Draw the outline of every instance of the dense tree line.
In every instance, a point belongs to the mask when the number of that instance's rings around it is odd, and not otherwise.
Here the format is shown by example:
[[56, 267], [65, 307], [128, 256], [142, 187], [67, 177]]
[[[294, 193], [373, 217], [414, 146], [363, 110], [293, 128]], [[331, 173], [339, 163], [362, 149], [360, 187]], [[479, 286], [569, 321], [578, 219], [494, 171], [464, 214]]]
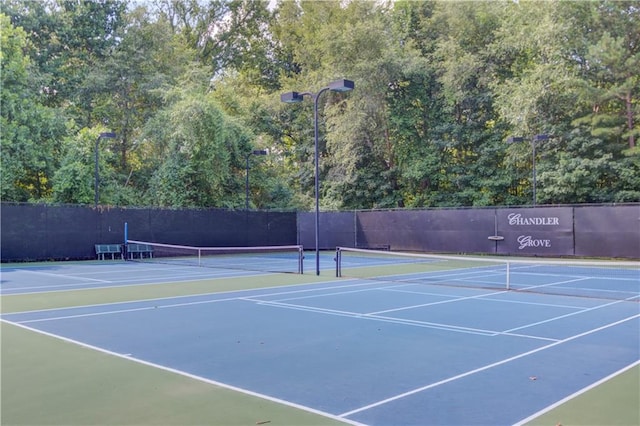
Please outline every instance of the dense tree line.
[[[93, 203], [94, 149], [99, 146], [100, 204], [152, 206], [244, 208], [246, 164], [250, 165], [251, 207], [308, 209], [313, 205], [314, 181], [313, 103], [282, 104], [279, 95], [290, 90], [317, 92], [336, 78], [355, 80], [356, 89], [348, 93], [326, 92], [319, 98], [321, 202], [324, 209], [511, 205], [532, 204], [534, 165], [537, 204], [586, 203], [640, 201], [640, 5], [635, 1], [468, 1], [268, 1], [251, 0], [4, 0], [0, 6], [1, 50], [1, 201]], [[115, 139], [98, 139], [101, 132], [116, 132]], [[509, 136], [523, 136], [523, 143], [507, 144]], [[254, 149], [267, 149], [269, 156], [251, 156]], [[545, 141], [533, 141], [538, 133], [551, 136]]]

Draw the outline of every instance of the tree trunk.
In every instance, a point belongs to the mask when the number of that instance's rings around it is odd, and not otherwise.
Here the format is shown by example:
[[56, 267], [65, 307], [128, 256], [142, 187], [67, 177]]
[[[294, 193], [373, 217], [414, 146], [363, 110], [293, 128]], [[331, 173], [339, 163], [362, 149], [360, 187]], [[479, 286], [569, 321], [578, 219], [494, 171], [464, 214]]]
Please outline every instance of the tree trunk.
[[635, 148], [635, 140], [633, 132], [633, 112], [632, 99], [631, 92], [627, 92], [625, 100], [626, 104], [627, 120], [627, 124], [629, 132], [630, 132], [629, 137], [629, 148]]

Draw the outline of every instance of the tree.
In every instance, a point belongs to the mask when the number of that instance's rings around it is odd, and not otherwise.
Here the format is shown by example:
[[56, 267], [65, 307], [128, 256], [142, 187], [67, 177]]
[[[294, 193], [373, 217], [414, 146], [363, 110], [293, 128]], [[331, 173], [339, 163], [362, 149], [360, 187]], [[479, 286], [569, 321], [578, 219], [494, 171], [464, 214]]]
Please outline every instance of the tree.
[[93, 92], [93, 107], [95, 114], [101, 117], [118, 136], [114, 150], [116, 154], [113, 167], [118, 172], [121, 184], [130, 187], [135, 186], [144, 160], [136, 150], [142, 130], [146, 123], [164, 104], [163, 92], [171, 89], [179, 78], [195, 59], [195, 52], [185, 46], [181, 36], [173, 34], [167, 21], [160, 19], [153, 21], [143, 6], [129, 12], [124, 20], [119, 42], [108, 57], [94, 67], [83, 83], [84, 87]]
[[94, 88], [84, 83], [86, 76], [107, 57], [118, 42], [117, 34], [126, 6], [125, 0], [68, 1], [64, 0], [8, 0], [3, 6], [13, 23], [23, 27], [34, 47], [30, 52], [31, 59], [37, 68], [39, 87], [42, 91], [48, 106], [64, 106], [69, 115], [72, 115], [80, 127], [93, 125], [95, 119], [92, 114]]
[[[299, 73], [283, 78], [283, 88], [318, 90], [332, 80], [345, 77], [356, 81], [356, 90], [346, 95], [327, 93], [320, 101], [320, 156], [322, 204], [327, 208], [361, 208], [372, 205], [383, 206], [396, 206], [398, 197], [392, 146], [389, 142], [388, 122], [385, 95], [393, 74], [399, 70], [401, 60], [388, 62], [396, 51], [390, 48], [391, 38], [383, 16], [384, 6], [365, 2], [350, 2], [343, 5], [337, 2], [303, 2], [299, 4], [283, 3], [278, 15], [282, 17], [273, 30], [283, 51], [291, 53], [291, 69], [298, 69]], [[310, 123], [312, 103], [308, 102], [292, 109], [296, 121], [288, 123], [286, 138], [292, 142], [299, 154], [298, 161], [305, 166], [299, 173], [301, 189], [313, 200], [313, 127]], [[285, 115], [291, 114], [292, 106], [282, 106]]]
[[202, 70], [198, 73], [191, 70], [182, 87], [169, 93], [175, 100], [152, 119], [146, 129], [143, 150], [153, 153], [154, 159], [147, 165], [158, 169], [151, 176], [149, 187], [149, 200], [154, 205], [178, 207], [239, 207], [244, 205], [244, 158], [251, 149], [250, 143], [251, 135], [235, 120], [225, 115], [210, 94], [202, 93]]
[[[638, 72], [640, 65], [640, 8], [636, 2], [606, 2], [590, 6], [598, 12], [592, 14], [593, 18], [584, 23], [588, 44], [581, 47], [582, 59], [581, 75], [583, 78], [581, 86], [581, 98], [589, 107], [589, 114], [583, 117], [582, 120], [590, 120], [595, 135], [607, 138], [626, 138], [629, 148], [635, 148], [636, 138], [640, 133], [640, 113], [636, 107], [640, 90], [640, 76]], [[598, 30], [595, 37], [587, 38], [594, 29]]]
[[59, 112], [42, 104], [37, 90], [34, 86], [31, 60], [22, 53], [29, 50], [29, 44], [25, 31], [12, 25], [8, 17], [0, 12], [0, 43], [2, 47], [0, 54], [1, 67], [0, 72], [0, 121], [2, 152], [0, 159], [2, 168], [1, 197], [2, 201], [20, 201], [37, 200], [49, 197], [51, 190], [51, 178], [57, 166], [57, 140], [65, 134], [66, 130], [63, 118]]
[[[623, 44], [607, 35], [607, 31], [629, 32], [631, 40], [638, 34], [637, 20], [630, 19], [637, 10], [622, 3], [592, 2], [521, 3], [506, 7], [501, 27], [491, 47], [501, 66], [494, 73], [493, 89], [500, 118], [510, 125], [512, 135], [521, 135], [530, 140], [534, 134], [545, 133], [553, 136], [550, 141], [542, 143], [537, 151], [538, 202], [545, 203], [614, 201], [617, 191], [622, 191], [626, 200], [633, 199], [635, 179], [621, 182], [613, 170], [637, 170], [637, 163], [632, 156], [625, 156], [619, 141], [623, 135], [632, 135], [634, 131], [624, 130], [625, 109], [615, 103], [627, 98], [635, 76], [623, 64], [630, 58], [633, 64], [633, 41]], [[531, 176], [531, 148], [513, 145], [507, 150], [507, 162], [518, 165], [519, 171], [513, 169], [515, 193], [523, 193], [520, 186], [531, 181], [520, 176]]]
[[314, 162], [313, 105], [310, 100], [294, 106], [279, 103], [279, 93], [290, 90], [316, 92], [338, 77], [355, 80], [356, 90], [348, 94], [326, 93], [319, 99], [321, 204], [323, 209], [341, 209], [522, 204], [531, 202], [532, 153], [530, 144], [505, 144], [508, 136], [552, 135], [549, 140], [536, 146], [537, 203], [640, 201], [638, 128], [639, 8], [634, 1], [554, 2], [441, 2], [283, 1], [275, 4], [257, 0], [161, 0], [129, 6], [128, 0], [6, 0], [0, 3], [3, 14], [1, 60], [2, 200], [23, 201], [62, 200], [88, 203], [91, 193], [91, 140], [99, 129], [116, 132], [118, 137], [101, 143], [101, 202], [112, 204], [243, 207], [246, 156], [253, 149], [269, 149], [270, 155], [254, 162], [251, 181], [254, 204], [259, 207], [310, 208], [314, 205]]
[[493, 71], [499, 65], [495, 63], [487, 46], [491, 45], [500, 26], [500, 5], [488, 2], [476, 4], [464, 3], [460, 4], [446, 3], [438, 4], [429, 16], [422, 20], [422, 26], [439, 28], [438, 34], [427, 54], [427, 63], [431, 64], [431, 72], [425, 81], [430, 83], [431, 95], [423, 98], [422, 104], [431, 104], [428, 120], [424, 120], [427, 129], [422, 137], [427, 149], [420, 150], [424, 158], [430, 159], [432, 166], [425, 177], [438, 185], [421, 191], [427, 205], [493, 205], [505, 201], [505, 188], [508, 184], [501, 167], [503, 153], [500, 135], [503, 125], [496, 118], [493, 92], [491, 86]]

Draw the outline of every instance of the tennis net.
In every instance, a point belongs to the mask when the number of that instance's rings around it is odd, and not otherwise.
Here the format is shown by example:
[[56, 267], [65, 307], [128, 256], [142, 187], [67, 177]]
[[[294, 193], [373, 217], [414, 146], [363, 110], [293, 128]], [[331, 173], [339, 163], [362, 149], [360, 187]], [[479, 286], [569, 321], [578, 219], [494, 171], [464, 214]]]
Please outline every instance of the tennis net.
[[372, 280], [379, 280], [407, 285], [421, 284], [515, 291], [619, 300], [640, 301], [640, 262], [632, 261], [613, 261], [521, 259], [486, 257], [452, 256], [384, 251], [338, 247], [336, 253], [336, 276]]
[[131, 240], [127, 240], [127, 258], [132, 261], [161, 263], [215, 268], [270, 272], [296, 273], [303, 274], [303, 247], [299, 245], [265, 246], [235, 247], [203, 247], [169, 244]]

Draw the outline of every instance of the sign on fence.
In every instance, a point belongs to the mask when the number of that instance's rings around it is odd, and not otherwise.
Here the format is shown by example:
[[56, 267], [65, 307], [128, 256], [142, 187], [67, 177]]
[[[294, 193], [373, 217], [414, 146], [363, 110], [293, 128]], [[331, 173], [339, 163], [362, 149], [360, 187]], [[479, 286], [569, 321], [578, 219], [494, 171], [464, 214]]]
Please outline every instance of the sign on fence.
[[561, 256], [574, 254], [573, 233], [573, 207], [552, 207], [548, 208], [535, 208], [501, 209], [496, 210], [497, 226], [497, 234], [505, 238], [497, 245], [497, 253], [502, 254], [536, 255], [543, 256]]

